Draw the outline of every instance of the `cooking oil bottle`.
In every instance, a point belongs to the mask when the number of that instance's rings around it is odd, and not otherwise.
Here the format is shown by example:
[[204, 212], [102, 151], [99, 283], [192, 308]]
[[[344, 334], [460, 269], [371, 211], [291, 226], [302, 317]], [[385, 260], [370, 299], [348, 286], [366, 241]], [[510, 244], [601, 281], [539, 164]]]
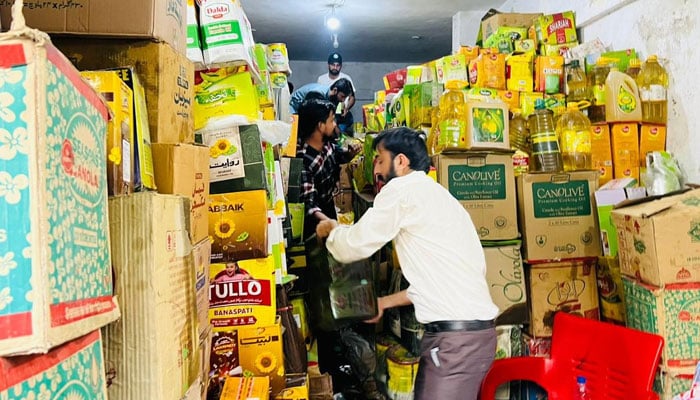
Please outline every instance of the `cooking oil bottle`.
[[517, 108], [513, 110], [513, 115], [509, 122], [509, 135], [511, 148], [516, 151], [515, 152], [512, 157], [515, 175], [518, 176], [529, 171], [529, 155], [531, 151], [529, 142], [530, 138], [529, 131], [528, 122], [522, 115], [521, 109]]
[[607, 122], [638, 122], [642, 120], [642, 109], [636, 81], [626, 74], [619, 71], [614, 67], [607, 76], [605, 92], [606, 102], [605, 113]]
[[566, 66], [566, 102], [575, 102], [589, 100], [586, 75], [578, 60], [573, 60]]
[[431, 126], [427, 142], [428, 146], [427, 150], [430, 156], [435, 155], [439, 153], [437, 150], [438, 146], [439, 134], [439, 110], [436, 106], [431, 109]]
[[556, 126], [556, 131], [559, 138], [562, 155], [564, 171], [572, 171], [592, 169], [592, 148], [591, 125], [590, 121], [579, 109], [579, 105], [584, 106], [587, 102], [576, 103], [575, 101], [567, 104], [567, 110], [560, 118]]
[[643, 122], [651, 123], [666, 124], [667, 118], [667, 99], [668, 77], [666, 70], [659, 63], [656, 55], [651, 55], [642, 65], [641, 69], [637, 78], [637, 85], [640, 91], [642, 107], [642, 118]]
[[528, 119], [530, 134], [530, 141], [532, 149], [530, 163], [530, 171], [537, 172], [559, 172], [563, 170], [563, 162], [553, 120], [553, 112], [545, 108], [545, 103], [543, 99], [537, 99], [535, 103], [535, 111], [530, 115]]
[[633, 58], [629, 60], [627, 70], [624, 72], [631, 77], [636, 80], [638, 76], [641, 69], [641, 63], [639, 59], [637, 58]]
[[605, 104], [606, 97], [605, 90], [606, 88], [605, 83], [610, 70], [609, 61], [602, 57], [597, 60], [592, 72], [593, 76], [592, 86], [593, 98], [592, 104], [588, 110], [588, 116], [592, 123], [605, 122], [606, 115], [605, 114], [606, 102]]
[[465, 96], [461, 89], [467, 84], [465, 82], [457, 80], [452, 80], [446, 82], [446, 89], [440, 98], [439, 103], [439, 111], [440, 115], [439, 126], [439, 135], [438, 144], [436, 150], [439, 153], [445, 151], [457, 150], [460, 151], [467, 149], [467, 127], [466, 114], [467, 106]]

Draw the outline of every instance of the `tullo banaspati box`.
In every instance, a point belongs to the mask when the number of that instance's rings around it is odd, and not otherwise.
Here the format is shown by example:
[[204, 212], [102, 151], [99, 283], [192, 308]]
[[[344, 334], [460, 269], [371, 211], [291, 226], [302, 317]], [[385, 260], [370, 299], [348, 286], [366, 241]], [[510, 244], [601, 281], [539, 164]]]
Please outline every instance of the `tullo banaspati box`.
[[524, 259], [528, 262], [593, 257], [601, 255], [600, 237], [595, 209], [594, 195], [598, 182], [598, 171], [577, 171], [564, 173], [529, 173], [517, 177], [518, 207], [524, 242]]
[[97, 93], [61, 53], [46, 40], [42, 44], [18, 34], [11, 39], [4, 37], [0, 44], [0, 97], [2, 120], [0, 139], [0, 312], [0, 356], [44, 352], [60, 344], [95, 330], [118, 318], [120, 312], [113, 296], [107, 208], [106, 144], [108, 109]]

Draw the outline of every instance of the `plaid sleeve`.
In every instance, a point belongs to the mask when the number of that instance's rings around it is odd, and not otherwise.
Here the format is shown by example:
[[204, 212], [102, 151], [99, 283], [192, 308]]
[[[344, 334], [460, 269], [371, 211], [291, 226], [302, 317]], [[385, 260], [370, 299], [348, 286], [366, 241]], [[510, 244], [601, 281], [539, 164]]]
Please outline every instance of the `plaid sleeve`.
[[321, 211], [321, 209], [318, 205], [318, 192], [315, 187], [314, 182], [314, 172], [313, 168], [316, 160], [315, 159], [307, 165], [308, 159], [305, 159], [304, 167], [301, 174], [301, 193], [300, 198], [306, 206], [307, 214], [311, 215], [317, 211]]

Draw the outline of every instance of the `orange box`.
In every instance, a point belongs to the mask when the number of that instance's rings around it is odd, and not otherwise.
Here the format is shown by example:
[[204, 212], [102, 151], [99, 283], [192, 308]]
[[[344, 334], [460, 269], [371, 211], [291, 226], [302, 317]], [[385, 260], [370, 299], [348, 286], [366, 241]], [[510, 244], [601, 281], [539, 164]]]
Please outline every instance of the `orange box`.
[[242, 366], [244, 376], [262, 376], [269, 377], [271, 381], [272, 392], [274, 396], [285, 388], [285, 374], [282, 330], [280, 320], [275, 323], [270, 325], [239, 329], [238, 334], [238, 352], [241, 368]]
[[600, 171], [599, 185], [602, 185], [613, 179], [613, 166], [612, 151], [610, 133], [610, 127], [606, 124], [600, 125], [591, 125], [591, 136], [592, 164], [593, 168]]
[[515, 109], [520, 107], [520, 97], [518, 91], [508, 90], [498, 90], [498, 97], [502, 99], [506, 103], [508, 107], [511, 112]]
[[268, 377], [261, 377], [256, 376], [252, 377], [235, 377], [227, 379], [222, 391], [220, 399], [223, 400], [249, 400], [253, 399], [260, 400], [269, 400], [269, 393], [270, 383]]
[[538, 56], [535, 60], [535, 91], [549, 94], [562, 93], [564, 92], [564, 58], [560, 56]]
[[646, 167], [646, 154], [653, 151], [665, 151], [666, 133], [666, 126], [660, 125], [641, 124], [640, 140], [639, 147], [640, 162], [639, 164], [642, 168]]
[[209, 237], [212, 242], [211, 262], [223, 262], [248, 259], [263, 258], [268, 255], [267, 204], [267, 197], [266, 190], [254, 190], [248, 191], [211, 195], [209, 206]]
[[266, 258], [249, 260], [242, 260], [226, 263], [214, 263], [210, 264], [209, 295], [209, 319], [215, 332], [230, 330], [241, 327], [273, 325], [276, 320], [275, 259], [271, 256]]
[[612, 150], [613, 156], [614, 178], [621, 178], [630, 177], [639, 180], [639, 129], [637, 123], [617, 123], [611, 125], [612, 137]]

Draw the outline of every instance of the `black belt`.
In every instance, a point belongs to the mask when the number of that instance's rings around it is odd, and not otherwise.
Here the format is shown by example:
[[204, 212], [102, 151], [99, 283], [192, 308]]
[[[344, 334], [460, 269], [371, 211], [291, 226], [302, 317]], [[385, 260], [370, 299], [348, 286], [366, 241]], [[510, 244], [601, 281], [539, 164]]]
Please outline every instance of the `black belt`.
[[436, 333], [443, 332], [466, 331], [478, 331], [488, 329], [495, 327], [494, 320], [464, 320], [460, 321], [437, 321], [428, 323], [424, 325], [425, 332]]

